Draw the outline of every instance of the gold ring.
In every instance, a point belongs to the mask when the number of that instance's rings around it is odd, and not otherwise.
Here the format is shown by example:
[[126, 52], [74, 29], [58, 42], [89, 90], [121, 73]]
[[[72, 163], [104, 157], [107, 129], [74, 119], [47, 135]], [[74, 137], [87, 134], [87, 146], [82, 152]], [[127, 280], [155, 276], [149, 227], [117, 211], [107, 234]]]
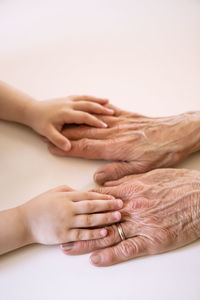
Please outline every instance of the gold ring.
[[119, 235], [122, 241], [126, 239], [126, 237], [124, 233], [123, 229], [120, 223], [119, 223], [117, 224], [116, 224]]

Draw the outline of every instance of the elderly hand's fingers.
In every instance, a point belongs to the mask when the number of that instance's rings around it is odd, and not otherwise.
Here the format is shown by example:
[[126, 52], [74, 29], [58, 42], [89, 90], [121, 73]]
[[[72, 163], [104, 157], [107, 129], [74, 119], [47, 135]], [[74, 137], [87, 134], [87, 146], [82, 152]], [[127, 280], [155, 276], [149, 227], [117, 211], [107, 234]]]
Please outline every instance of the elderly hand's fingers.
[[[64, 253], [68, 255], [76, 255], [88, 253], [94, 251], [98, 249], [102, 249], [108, 247], [118, 244], [121, 240], [116, 224], [105, 228], [107, 231], [107, 233], [106, 237], [100, 240], [96, 240], [84, 242], [78, 241], [80, 242], [63, 244], [62, 243], [61, 248]], [[135, 236], [139, 234], [139, 229], [136, 223], [136, 226], [132, 226], [132, 224], [127, 222], [122, 222], [121, 225], [124, 233], [126, 237], [127, 238]]]
[[67, 156], [67, 152], [60, 149], [56, 147], [52, 144], [49, 144], [48, 147], [48, 149], [53, 155], [65, 157]]
[[117, 180], [112, 181], [108, 181], [104, 183], [104, 187], [114, 187], [119, 185], [132, 179], [133, 179], [137, 180], [139, 176], [140, 178], [142, 174], [135, 174], [133, 175], [128, 175], [121, 178]]
[[74, 205], [75, 207], [75, 213], [78, 214], [89, 214], [99, 212], [112, 211], [121, 209], [123, 206], [123, 201], [119, 199], [114, 199], [116, 200], [96, 200], [90, 201], [92, 200], [87, 200], [75, 203]]
[[77, 101], [73, 106], [74, 109], [76, 110], [83, 111], [95, 114], [99, 114], [112, 115], [114, 114], [114, 112], [113, 110], [106, 107], [97, 103], [86, 101]]
[[106, 159], [107, 155], [106, 147], [107, 141], [101, 140], [94, 140], [86, 139], [87, 138], [76, 141], [71, 141], [71, 149], [69, 152], [65, 152], [52, 145], [49, 145], [48, 149], [52, 154], [60, 156], [77, 157], [79, 157], [91, 159]]
[[83, 138], [94, 139], [106, 139], [116, 130], [113, 128], [105, 128], [107, 129], [100, 128], [96, 128], [80, 125], [82, 126], [66, 127], [63, 129], [62, 134], [68, 138], [70, 140], [79, 140]]
[[80, 95], [76, 96], [72, 96], [72, 100], [75, 101], [84, 101], [82, 100], [88, 101], [95, 102], [103, 105], [108, 103], [110, 101], [107, 99], [103, 98], [99, 98], [91, 96], [85, 95]]
[[94, 177], [95, 182], [96, 182], [101, 185], [108, 181], [111, 181], [119, 179], [127, 175], [140, 172], [139, 163], [140, 162], [113, 162], [115, 163], [110, 163], [105, 165], [101, 167], [95, 172]]
[[78, 215], [74, 216], [72, 224], [73, 229], [74, 228], [83, 228], [90, 227], [103, 226], [115, 223], [120, 221], [121, 217], [121, 215], [119, 211], [116, 211], [114, 212], [100, 213], [96, 214], [82, 215]]
[[69, 151], [71, 147], [71, 144], [69, 140], [64, 136], [56, 129], [52, 126], [48, 131], [46, 136], [49, 140], [50, 141], [56, 146], [60, 149], [64, 151]]
[[[73, 123], [78, 124], [85, 124], [96, 127], [105, 128], [108, 126], [105, 122], [102, 121], [98, 118], [86, 112], [77, 111], [75, 112], [74, 110], [73, 117]], [[66, 119], [66, 123], [70, 122], [68, 121], [70, 120]]]
[[101, 250], [99, 250], [93, 253], [90, 258], [91, 262], [94, 266], [108, 266], [122, 262], [141, 256], [148, 254], [148, 242], [146, 238], [141, 236], [137, 236], [139, 237], [135, 237], [125, 240], [118, 244], [112, 247]]

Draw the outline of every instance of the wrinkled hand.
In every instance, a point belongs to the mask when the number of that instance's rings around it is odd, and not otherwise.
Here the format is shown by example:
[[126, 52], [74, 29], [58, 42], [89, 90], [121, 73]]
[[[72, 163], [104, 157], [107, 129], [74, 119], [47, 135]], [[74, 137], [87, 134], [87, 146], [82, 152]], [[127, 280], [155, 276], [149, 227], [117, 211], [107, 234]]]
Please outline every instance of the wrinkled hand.
[[105, 165], [96, 171], [94, 178], [97, 183], [102, 184], [109, 180], [115, 180], [127, 175], [135, 173], [142, 173], [156, 168], [173, 166], [185, 158], [191, 153], [200, 149], [200, 112], [195, 112], [187, 113], [175, 116], [158, 118], [152, 118], [120, 110], [110, 105], [107, 105], [115, 110], [115, 116], [100, 116], [100, 119], [107, 123], [110, 128], [104, 129], [94, 128], [90, 128], [86, 126], [68, 127], [62, 133], [71, 140], [72, 147], [70, 151], [66, 153], [50, 145], [49, 150], [56, 155], [82, 157], [92, 159], [102, 159], [119, 161]]
[[[196, 240], [200, 237], [200, 172], [191, 170], [181, 169], [157, 169], [144, 174], [128, 176], [116, 181], [106, 183], [106, 187], [101, 188], [97, 190], [98, 192], [115, 196], [124, 200], [124, 206], [121, 210], [121, 224], [124, 232], [127, 239], [123, 241], [120, 240], [116, 225], [108, 227], [109, 234], [104, 239], [64, 244], [61, 249], [66, 253], [72, 255], [85, 253], [98, 250], [91, 255], [91, 262], [96, 266], [107, 266], [128, 260], [136, 257], [165, 252], [183, 246]], [[101, 250], [96, 249], [106, 248]]]

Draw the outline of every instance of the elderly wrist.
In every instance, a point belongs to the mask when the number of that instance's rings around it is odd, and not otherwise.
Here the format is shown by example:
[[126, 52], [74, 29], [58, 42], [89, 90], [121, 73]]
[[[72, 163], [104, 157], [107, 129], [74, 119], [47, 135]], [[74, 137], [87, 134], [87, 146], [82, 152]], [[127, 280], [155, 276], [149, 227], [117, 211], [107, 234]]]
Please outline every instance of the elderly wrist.
[[[184, 114], [184, 116], [186, 123], [188, 127], [186, 133], [186, 140], [187, 138], [186, 145], [186, 149], [188, 146], [189, 154], [196, 152], [200, 150], [200, 111], [195, 111], [197, 112], [188, 112]], [[188, 130], [188, 135], [187, 133]]]
[[23, 241], [24, 245], [29, 245], [35, 243], [32, 232], [30, 224], [29, 215], [28, 209], [26, 203], [22, 205], [18, 207], [17, 206], [20, 222], [21, 222], [22, 232]]

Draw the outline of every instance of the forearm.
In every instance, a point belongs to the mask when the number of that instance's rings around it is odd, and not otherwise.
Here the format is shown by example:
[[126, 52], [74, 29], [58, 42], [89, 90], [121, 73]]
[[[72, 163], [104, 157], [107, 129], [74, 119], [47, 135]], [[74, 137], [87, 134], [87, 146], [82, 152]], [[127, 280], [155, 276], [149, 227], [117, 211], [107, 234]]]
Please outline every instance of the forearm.
[[191, 129], [191, 133], [192, 134], [188, 135], [188, 144], [190, 144], [190, 153], [192, 153], [200, 150], [200, 111], [195, 111], [197, 112], [190, 112], [186, 114], [186, 119], [188, 115], [189, 120], [191, 117], [191, 123], [190, 121], [189, 129]]
[[1, 81], [0, 82], [0, 119], [16, 122], [29, 126], [31, 117], [32, 111], [36, 102], [33, 98], [26, 94], [16, 89]]
[[185, 153], [185, 157], [186, 156], [194, 152], [196, 152], [200, 150], [200, 111], [196, 111], [194, 112], [188, 112], [177, 116], [177, 119], [174, 123], [174, 119], [172, 117], [172, 124], [171, 128], [168, 133], [170, 138], [172, 138], [173, 142], [168, 144], [170, 148], [172, 145], [172, 151], [175, 150], [175, 152]]
[[30, 236], [21, 211], [21, 207], [16, 207], [18, 208], [14, 208], [0, 212], [0, 255], [32, 243], [31, 240]]

